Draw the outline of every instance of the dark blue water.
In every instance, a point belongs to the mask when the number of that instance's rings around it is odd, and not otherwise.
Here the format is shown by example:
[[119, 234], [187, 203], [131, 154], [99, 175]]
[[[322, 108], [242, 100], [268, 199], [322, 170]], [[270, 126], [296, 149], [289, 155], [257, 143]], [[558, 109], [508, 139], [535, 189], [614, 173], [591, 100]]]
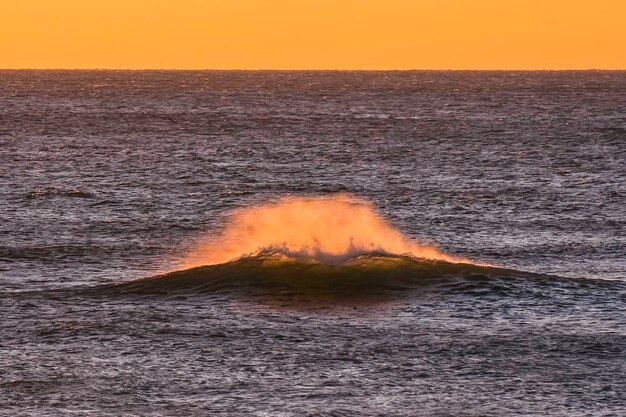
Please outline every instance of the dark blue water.
[[[0, 71], [0, 415], [423, 415], [460, 416], [555, 415], [626, 415], [626, 72], [218, 72]], [[369, 199], [384, 217], [411, 239], [433, 244], [449, 253], [513, 270], [414, 267], [393, 272], [331, 270], [309, 275], [307, 264], [276, 270], [232, 264], [171, 285], [169, 280], [136, 284], [142, 291], [111, 290], [108, 284], [131, 282], [173, 269], [200, 237], [221, 227], [226, 212], [288, 196], [322, 196], [345, 192]]]

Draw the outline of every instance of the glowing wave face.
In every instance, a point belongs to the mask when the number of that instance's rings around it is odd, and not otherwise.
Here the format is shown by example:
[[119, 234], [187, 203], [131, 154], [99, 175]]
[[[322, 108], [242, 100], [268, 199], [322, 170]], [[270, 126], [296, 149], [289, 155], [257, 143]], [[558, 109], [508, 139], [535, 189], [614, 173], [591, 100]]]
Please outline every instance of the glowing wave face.
[[407, 238], [376, 213], [371, 203], [346, 194], [341, 194], [328, 197], [287, 197], [275, 202], [238, 210], [231, 215], [224, 230], [215, 236], [209, 236], [201, 241], [193, 251], [185, 258], [181, 266], [185, 268], [222, 263], [266, 251], [278, 252], [287, 256], [325, 263], [340, 263], [355, 256], [375, 252], [390, 254], [410, 254], [415, 257], [452, 262], [471, 262], [465, 259], [448, 255], [431, 246], [420, 244]]

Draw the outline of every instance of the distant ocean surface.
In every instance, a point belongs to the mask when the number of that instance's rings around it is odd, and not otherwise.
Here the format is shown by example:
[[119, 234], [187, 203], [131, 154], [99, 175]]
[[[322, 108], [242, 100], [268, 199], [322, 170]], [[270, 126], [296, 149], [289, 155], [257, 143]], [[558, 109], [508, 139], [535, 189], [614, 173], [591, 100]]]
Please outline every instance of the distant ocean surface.
[[[205, 415], [310, 416], [626, 416], [626, 71], [522, 72], [33, 71], [0, 71], [0, 415], [178, 416]], [[481, 265], [458, 265], [373, 250], [330, 265], [267, 250], [223, 264], [171, 274], [206, 235], [225, 229], [229, 212], [277, 202], [286, 197], [322, 201], [335, 198], [362, 199], [408, 239]]]

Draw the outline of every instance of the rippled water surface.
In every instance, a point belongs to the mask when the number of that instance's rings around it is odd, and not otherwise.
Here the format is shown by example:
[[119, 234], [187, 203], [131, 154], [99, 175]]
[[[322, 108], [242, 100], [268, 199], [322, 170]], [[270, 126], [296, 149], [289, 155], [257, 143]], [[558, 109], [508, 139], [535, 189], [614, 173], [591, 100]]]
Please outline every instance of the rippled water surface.
[[[103, 415], [243, 415], [624, 416], [626, 410], [626, 72], [202, 72], [0, 71], [0, 415]], [[407, 238], [434, 245], [450, 254], [499, 268], [453, 265], [384, 254], [368, 254], [341, 265], [322, 265], [271, 253], [167, 276], [206, 234], [224, 228], [225, 213], [287, 196], [329, 196], [337, 192], [365, 198]]]

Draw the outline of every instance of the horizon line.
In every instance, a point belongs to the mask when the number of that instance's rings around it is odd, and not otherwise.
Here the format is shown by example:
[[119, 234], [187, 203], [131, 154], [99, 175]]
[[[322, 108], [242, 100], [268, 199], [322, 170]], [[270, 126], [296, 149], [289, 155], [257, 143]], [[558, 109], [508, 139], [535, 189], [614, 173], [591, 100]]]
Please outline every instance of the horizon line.
[[251, 71], [271, 71], [296, 72], [300, 71], [317, 72], [339, 72], [343, 71], [362, 72], [402, 72], [421, 71], [444, 72], [452, 72], [456, 71], [461, 72], [503, 72], [524, 71], [528, 72], [533, 71], [557, 72], [590, 71], [612, 71], [617, 72], [622, 71], [626, 71], [626, 67], [622, 68], [561, 68], [557, 69], [549, 68], [504, 68], [484, 69], [462, 68], [453, 69], [439, 68], [412, 68], [406, 69], [378, 68], [373, 69], [351, 68], [246, 68], [134, 68], [92, 67], [25, 67], [15, 67], [1, 68], [0, 66], [0, 71], [34, 71], [38, 70], [45, 71], [217, 71], [238, 71], [242, 72]]

